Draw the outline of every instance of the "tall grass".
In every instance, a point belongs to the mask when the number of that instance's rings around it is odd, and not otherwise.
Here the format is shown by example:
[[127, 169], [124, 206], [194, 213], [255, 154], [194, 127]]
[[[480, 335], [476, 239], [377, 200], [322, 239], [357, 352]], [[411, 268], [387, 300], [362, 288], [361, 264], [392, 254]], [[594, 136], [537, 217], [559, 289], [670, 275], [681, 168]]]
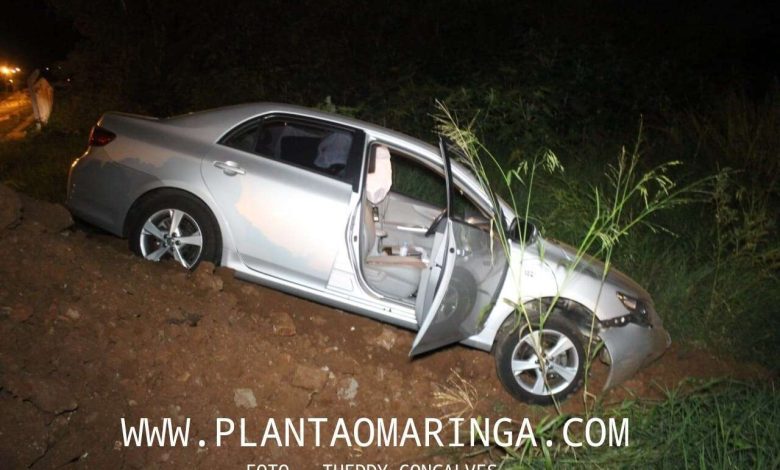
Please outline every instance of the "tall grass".
[[[511, 455], [507, 457], [504, 468], [550, 468], [554, 462], [556, 468], [588, 467], [609, 468], [780, 468], [780, 428], [776, 425], [780, 417], [780, 398], [773, 386], [726, 381], [712, 381], [698, 384], [687, 383], [665, 392], [665, 398], [660, 401], [628, 401], [617, 407], [599, 412], [603, 418], [629, 418], [629, 442], [627, 447], [582, 447], [575, 450], [563, 444], [562, 429], [565, 418], [555, 420], [556, 426], [547, 432], [559, 444], [550, 449], [532, 448], [519, 459]], [[581, 435], [575, 440], [585, 442]]]
[[[780, 144], [780, 108], [770, 96], [765, 102], [755, 103], [738, 94], [728, 94], [705, 110], [689, 111], [675, 119], [663, 133], [657, 136], [661, 149], [692, 154], [691, 167], [718, 175], [707, 189], [706, 199], [692, 210], [675, 211], [665, 222], [675, 235], [664, 236], [663, 243], [638, 242], [622, 258], [659, 294], [658, 304], [673, 335], [686, 341], [705, 345], [724, 354], [762, 363], [776, 369], [780, 328], [778, 309], [780, 302], [780, 236], [778, 232], [778, 216]], [[639, 256], [640, 251], [652, 253], [650, 257]]]
[[[679, 161], [665, 162], [645, 170], [639, 170], [642, 131], [640, 126], [639, 138], [631, 150], [621, 149], [617, 162], [606, 167], [603, 177], [590, 182], [585, 211], [580, 216], [588, 223], [571, 241], [576, 245], [576, 252], [562, 279], [557, 279], [558, 290], [552, 300], [544, 306], [539, 299], [539, 315], [533, 315], [525, 303], [516, 304], [517, 323], [526, 327], [542, 329], [548, 318], [556, 308], [559, 297], [587, 257], [592, 256], [605, 262], [601, 280], [603, 286], [609, 272], [615, 248], [642, 224], [655, 231], [661, 228], [650, 219], [657, 212], [671, 209], [691, 201], [690, 196], [707, 183], [709, 178], [700, 179], [679, 188], [667, 174]], [[534, 181], [538, 171], [542, 170], [549, 175], [562, 174], [563, 168], [554, 153], [548, 150], [528, 160], [523, 160], [513, 167], [506, 167], [477, 137], [476, 117], [463, 126], [444, 104], [439, 103], [439, 114], [434, 116], [440, 133], [452, 141], [460, 150], [464, 163], [472, 169], [484, 191], [494, 199], [499, 192], [506, 197], [515, 214], [521, 217], [519, 228], [522, 234], [528, 233], [528, 218], [535, 193]], [[583, 400], [588, 404], [595, 395], [589, 393], [587, 370], [602, 345], [596, 342], [596, 316], [591, 314], [589, 332], [585, 346], [585, 385], [583, 389]], [[496, 213], [492, 219], [492, 231], [500, 242], [503, 255], [509, 258], [512, 251], [503, 215]], [[521, 282], [523, 276], [516, 272], [511, 277], [517, 281], [516, 287], [521, 299], [533, 297]], [[521, 259], [510, 264], [512, 270], [522, 266], [526, 239], [524, 235], [519, 237]], [[488, 174], [488, 167], [500, 176], [492, 181]], [[535, 346], [540, 363], [544, 362], [543, 353]], [[543, 245], [539, 244], [539, 256], [544, 258]], [[601, 294], [599, 290], [595, 304], [599, 303]], [[524, 334], [525, 328], [518, 328], [518, 334]]]
[[[443, 106], [437, 120], [439, 129], [459, 146], [488, 193], [502, 192], [518, 214], [528, 217], [536, 212], [543, 221], [551, 222], [546, 229], [578, 244], [575, 265], [587, 252], [602, 257], [608, 267], [613, 259], [653, 291], [662, 314], [674, 332], [685, 332], [680, 341], [698, 340], [707, 345], [724, 347], [723, 354], [767, 361], [777, 349], [778, 321], [776, 317], [778, 253], [775, 228], [777, 213], [772, 211], [773, 188], [752, 185], [733, 170], [721, 169], [708, 177], [684, 175], [684, 185], [675, 185], [667, 175], [676, 162], [642, 168], [639, 157], [641, 137], [631, 151], [622, 150], [617, 163], [609, 167], [604, 175], [578, 171], [563, 173], [558, 160], [549, 151], [505, 171], [503, 161], [495, 157], [475, 136], [475, 119], [460, 127], [452, 114]], [[614, 468], [778, 468], [780, 436], [774, 424], [780, 413], [780, 402], [774, 388], [734, 382], [710, 382], [691, 388], [689, 384], [667, 391], [664, 401], [631, 401], [607, 410], [589, 396], [587, 380], [583, 393], [587, 414], [629, 419], [631, 442], [629, 448], [571, 448], [561, 443], [561, 430], [568, 417], [559, 411], [539, 421], [535, 432], [541, 442], [549, 438], [559, 443], [552, 448], [527, 444], [518, 449], [507, 449], [506, 468], [539, 468], [592, 466]], [[485, 161], [496, 168], [499, 179], [489, 179]], [[528, 311], [518, 305], [520, 322], [530, 322]], [[588, 359], [598, 345], [588, 342]], [[634, 231], [642, 223], [651, 230]], [[754, 163], [765, 157], [755, 156]]]
[[[657, 309], [677, 344], [699, 344], [724, 355], [759, 362], [776, 369], [776, 357], [779, 351], [780, 317], [777, 313], [780, 302], [780, 238], [778, 230], [778, 168], [780, 145], [773, 144], [780, 136], [780, 107], [771, 102], [754, 105], [739, 95], [730, 95], [707, 110], [688, 111], [673, 118], [667, 128], [649, 130], [645, 144], [646, 162], [672, 158], [686, 161], [686, 166], [677, 169], [679, 185], [685, 186], [710, 174], [710, 179], [688, 196], [692, 204], [678, 206], [654, 215], [653, 222], [667, 229], [655, 232], [639, 231], [621, 241], [612, 254], [613, 261], [653, 293]], [[586, 215], [593, 211], [592, 182], [602, 177], [597, 170], [600, 166], [599, 147], [595, 145], [578, 148], [580, 158], [571, 158], [568, 148], [559, 153], [567, 168], [566, 174], [538, 174], [530, 214], [549, 237], [574, 243], [588, 228], [591, 221]]]

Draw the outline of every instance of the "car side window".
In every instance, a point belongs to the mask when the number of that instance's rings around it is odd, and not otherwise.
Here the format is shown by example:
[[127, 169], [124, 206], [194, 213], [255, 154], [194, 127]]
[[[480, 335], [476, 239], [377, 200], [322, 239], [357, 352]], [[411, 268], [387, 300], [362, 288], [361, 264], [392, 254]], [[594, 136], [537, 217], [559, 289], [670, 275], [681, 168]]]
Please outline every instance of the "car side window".
[[232, 132], [223, 142], [223, 144], [236, 149], [248, 152], [254, 152], [257, 138], [259, 123], [253, 123], [255, 124], [243, 126]]
[[272, 118], [258, 121], [235, 130], [223, 140], [221, 144], [240, 150], [245, 151], [320, 173], [345, 179], [354, 138], [353, 132], [344, 129], [283, 118]]
[[392, 191], [399, 193], [437, 208], [444, 208], [446, 204], [446, 186], [443, 176], [431, 169], [391, 149], [392, 185]]
[[[441, 208], [446, 207], [446, 186], [443, 175], [424, 165], [414, 161], [391, 149], [392, 179], [392, 191], [396, 192], [426, 203], [434, 207]], [[479, 207], [456, 186], [453, 196], [451, 216], [456, 219], [480, 227], [487, 226], [489, 230], [490, 219]]]

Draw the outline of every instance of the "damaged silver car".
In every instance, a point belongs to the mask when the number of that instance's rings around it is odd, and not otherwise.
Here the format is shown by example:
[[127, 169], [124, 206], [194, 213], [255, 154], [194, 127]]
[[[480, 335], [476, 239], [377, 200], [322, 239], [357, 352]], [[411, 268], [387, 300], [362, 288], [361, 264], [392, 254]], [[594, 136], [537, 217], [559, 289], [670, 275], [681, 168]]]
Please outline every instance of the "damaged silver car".
[[[69, 175], [67, 204], [75, 216], [127, 239], [131, 250], [152, 262], [170, 258], [189, 270], [205, 259], [233, 269], [237, 277], [417, 331], [410, 355], [417, 355], [459, 342], [494, 354], [499, 380], [516, 399], [545, 405], [565, 398], [582, 387], [588, 340], [603, 342], [602, 354], [611, 367], [606, 387], [616, 386], [663, 353], [670, 341], [647, 291], [613, 268], [602, 282], [604, 266], [593, 259], [579, 264], [564, 284], [575, 251], [541, 237], [532, 229], [521, 231], [518, 217], [504, 202], [485, 193], [471, 171], [453, 159], [443, 144], [438, 148], [388, 129], [342, 116], [289, 105], [260, 103], [234, 106], [164, 119], [107, 112], [92, 130], [87, 151], [73, 163]], [[509, 256], [504, 256], [490, 222], [494, 216], [502, 217], [510, 243]], [[517, 321], [516, 305], [525, 305], [532, 322]], [[553, 312], [541, 326], [534, 319], [546, 311]]]

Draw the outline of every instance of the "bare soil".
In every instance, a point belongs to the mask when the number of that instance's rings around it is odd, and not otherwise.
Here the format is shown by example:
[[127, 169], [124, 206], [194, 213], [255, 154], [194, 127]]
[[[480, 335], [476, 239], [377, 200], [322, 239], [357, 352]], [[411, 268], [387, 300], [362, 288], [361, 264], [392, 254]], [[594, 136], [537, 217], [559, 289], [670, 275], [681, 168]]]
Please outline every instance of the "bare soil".
[[[462, 411], [465, 415], [520, 418], [537, 417], [554, 410], [528, 407], [506, 395], [496, 377], [491, 355], [457, 345], [410, 361], [408, 354], [414, 333], [234, 279], [230, 270], [204, 265], [190, 274], [171, 262], [149, 263], [130, 254], [124, 240], [68, 226], [68, 216], [62, 207], [21, 198], [22, 216], [0, 229], [0, 468], [57, 468], [68, 464], [85, 468], [246, 468], [246, 463], [286, 463], [292, 468], [317, 468], [324, 463], [459, 462], [475, 449], [348, 447], [241, 448], [237, 436], [218, 449], [213, 443], [215, 417], [246, 418], [250, 440], [257, 440], [268, 417], [386, 418], [421, 419]], [[676, 343], [661, 359], [621, 387], [600, 397], [607, 403], [633, 396], [659, 397], [661, 387], [673, 387], [686, 377], [766, 377], [766, 371]], [[189, 447], [122, 447], [121, 417], [133, 422], [144, 416], [156, 421], [168, 416], [178, 423], [192, 419]], [[444, 406], [434, 393], [459, 382], [455, 373], [473, 388], [474, 407]], [[584, 410], [580, 394], [566, 401], [563, 411], [577, 413]], [[595, 369], [594, 383], [602, 380], [607, 369], [603, 365]], [[2, 193], [0, 205], [12, 205], [10, 193]], [[487, 461], [488, 453], [469, 458], [471, 462]], [[208, 440], [209, 446], [198, 448], [198, 439]]]

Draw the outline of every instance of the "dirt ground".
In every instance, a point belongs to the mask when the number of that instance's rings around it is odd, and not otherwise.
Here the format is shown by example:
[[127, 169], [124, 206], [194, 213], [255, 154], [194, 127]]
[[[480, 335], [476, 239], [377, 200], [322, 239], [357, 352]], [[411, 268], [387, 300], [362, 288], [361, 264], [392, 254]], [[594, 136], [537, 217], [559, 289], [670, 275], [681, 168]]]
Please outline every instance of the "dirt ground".
[[[413, 333], [234, 279], [231, 271], [206, 265], [188, 274], [172, 262], [149, 263], [130, 254], [124, 240], [70, 226], [69, 214], [61, 207], [25, 199], [0, 186], [0, 468], [57, 468], [67, 465], [86, 468], [246, 468], [247, 463], [285, 463], [291, 468], [316, 468], [325, 463], [346, 464], [459, 461], [475, 449], [357, 447], [241, 448], [237, 437], [221, 447], [213, 446], [215, 417], [246, 418], [248, 432], [257, 436], [268, 417], [416, 418], [437, 417], [461, 410], [459, 406], [444, 406], [436, 392], [464, 380], [472, 388], [473, 408], [465, 408], [464, 415], [523, 418], [551, 411], [519, 404], [504, 392], [495, 375], [491, 355], [457, 345], [411, 361], [408, 357]], [[687, 376], [706, 377], [727, 376], [756, 377], [766, 373], [759, 368], [746, 366], [676, 343], [660, 360], [623, 386], [601, 397], [609, 403], [631, 396], [658, 397], [658, 386], [672, 387]], [[192, 419], [189, 447], [123, 447], [120, 420], [123, 416], [131, 422], [147, 416], [155, 422], [167, 416], [179, 423]], [[581, 398], [576, 396], [564, 403], [565, 412], [582, 412]], [[483, 453], [467, 461], [482, 462], [490, 457]], [[596, 370], [595, 382], [606, 372], [603, 365]], [[194, 443], [202, 438], [210, 444], [201, 448]]]

